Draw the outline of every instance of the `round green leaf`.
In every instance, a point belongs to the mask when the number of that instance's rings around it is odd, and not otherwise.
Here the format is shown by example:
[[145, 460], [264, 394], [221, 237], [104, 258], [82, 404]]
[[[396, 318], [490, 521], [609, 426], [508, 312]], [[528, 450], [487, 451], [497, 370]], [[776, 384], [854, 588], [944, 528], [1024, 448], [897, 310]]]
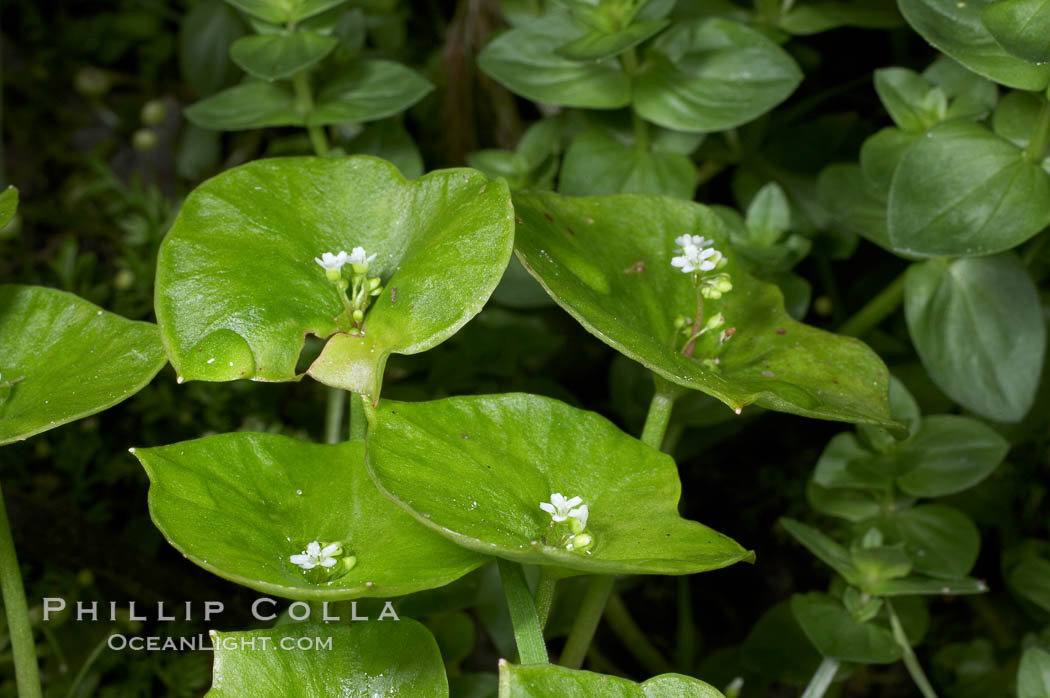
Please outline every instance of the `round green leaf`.
[[1050, 0], [1000, 0], [984, 7], [980, 17], [990, 33], [1009, 54], [1034, 64], [1045, 64], [1050, 62]]
[[286, 86], [263, 82], [252, 81], [226, 89], [196, 103], [184, 110], [186, 118], [195, 125], [212, 130], [243, 130], [277, 126], [302, 126], [306, 121], [296, 108], [294, 95]]
[[397, 696], [401, 698], [448, 698], [448, 686], [443, 663], [435, 640], [425, 627], [411, 619], [386, 619], [345, 625], [300, 623], [244, 632], [211, 632], [215, 652], [212, 687], [206, 696], [213, 698], [331, 698], [335, 696]]
[[[710, 209], [694, 203], [659, 197], [624, 195], [575, 199], [540, 193], [519, 193], [513, 198], [519, 219], [515, 246], [520, 259], [557, 302], [600, 339], [670, 381], [710, 394], [736, 410], [751, 404], [813, 417], [880, 424], [896, 429], [888, 408], [888, 371], [870, 348], [853, 338], [840, 337], [794, 321], [785, 313], [779, 289], [750, 277], [733, 256], [722, 221]], [[721, 311], [736, 333], [721, 347], [716, 369], [683, 355], [674, 322], [676, 316], [693, 316], [696, 309], [695, 291], [689, 276], [671, 265], [677, 235], [698, 233], [714, 240], [716, 248], [726, 255], [734, 288], [719, 300], [705, 303], [704, 318]]]
[[515, 665], [501, 659], [500, 664], [499, 698], [548, 698], [555, 695], [561, 698], [590, 698], [598, 696], [607, 698], [724, 698], [722, 693], [707, 683], [691, 677], [678, 674], [664, 674], [651, 678], [641, 684], [622, 678], [548, 664]]
[[[437, 171], [415, 180], [405, 180], [392, 165], [368, 156], [337, 159], [293, 158], [256, 161], [226, 172], [202, 184], [187, 198], [159, 253], [155, 306], [166, 348], [180, 379], [217, 381], [244, 378], [268, 381], [297, 380], [296, 364], [306, 333], [332, 338], [308, 372], [318, 381], [378, 398], [383, 368], [390, 352], [409, 354], [425, 351], [449, 337], [479, 311], [498, 282], [510, 256], [514, 225], [505, 182], [489, 182], [476, 171], [461, 169]], [[349, 335], [338, 317], [344, 310], [337, 290], [314, 260], [324, 252], [348, 251], [357, 245], [377, 255], [367, 274], [381, 277], [384, 291], [372, 301], [360, 336]]]
[[932, 129], [905, 152], [894, 174], [889, 194], [888, 224], [890, 239], [894, 246], [908, 253], [920, 256], [977, 256], [1010, 249], [1036, 234], [1050, 223], [1050, 178], [1037, 163], [1026, 160], [1023, 151], [980, 125], [969, 122], [951, 122]]
[[890, 631], [872, 622], [860, 623], [853, 619], [840, 601], [829, 595], [817, 592], [793, 595], [790, 601], [792, 612], [808, 638], [823, 656], [833, 659], [866, 664], [886, 664], [898, 661], [901, 657], [901, 650]]
[[630, 82], [614, 58], [583, 62], [576, 61], [557, 55], [558, 48], [577, 38], [580, 31], [579, 25], [565, 12], [553, 11], [542, 17], [514, 28], [490, 42], [478, 57], [478, 65], [488, 75], [514, 92], [534, 101], [575, 107], [605, 109], [620, 108], [630, 103]]
[[980, 535], [974, 522], [964, 513], [954, 508], [941, 505], [921, 505], [895, 513], [887, 519], [887, 525], [892, 535], [898, 540], [904, 542], [915, 571], [934, 577], [953, 579], [963, 577], [970, 572], [976, 562], [980, 545]]
[[1, 285], [0, 290], [0, 404], [0, 445], [10, 443], [104, 410], [126, 399], [143, 388], [166, 363], [156, 325], [131, 321], [106, 311], [72, 294], [48, 288], [17, 285]]
[[307, 118], [308, 125], [319, 126], [336, 123], [352, 123], [378, 120], [400, 113], [417, 102], [433, 89], [433, 85], [421, 75], [397, 62], [385, 60], [360, 60], [347, 67], [341, 69], [335, 79], [322, 87], [317, 96], [317, 104]]
[[752, 120], [772, 109], [791, 94], [802, 79], [801, 71], [790, 56], [764, 35], [739, 23], [718, 18], [679, 22], [655, 40], [639, 73], [633, 80], [633, 105], [639, 114], [650, 121], [670, 129], [699, 132], [719, 131], [735, 127]]
[[320, 61], [339, 44], [338, 38], [307, 32], [298, 32], [289, 34], [273, 34], [248, 36], [238, 39], [230, 48], [230, 56], [237, 65], [255, 77], [269, 81], [288, 77]]
[[1050, 65], [1035, 65], [1011, 55], [999, 44], [981, 20], [982, 11], [994, 0], [970, 0], [966, 2], [955, 0], [898, 0], [899, 7], [907, 22], [930, 43], [974, 72], [1007, 86], [1027, 90], [1043, 90], [1050, 82]]
[[[448, 584], [480, 565], [485, 558], [454, 545], [425, 529], [377, 490], [365, 471], [363, 442], [350, 441], [335, 445], [319, 445], [278, 435], [240, 432], [214, 436], [160, 447], [132, 450], [150, 476], [149, 507], [153, 522], [175, 548], [194, 563], [219, 576], [267, 594], [314, 601], [397, 596]], [[357, 563], [345, 573], [337, 563], [333, 574], [301, 569], [288, 558], [302, 552], [310, 542], [339, 543], [345, 552], [338, 558], [354, 555]]]
[[620, 193], [664, 194], [692, 200], [698, 181], [698, 173], [692, 160], [684, 154], [646, 150], [641, 152], [632, 144], [624, 143], [602, 129], [592, 128], [578, 134], [566, 152], [559, 179], [559, 191], [569, 196]]
[[939, 415], [923, 419], [918, 432], [900, 446], [897, 456], [906, 472], [898, 478], [897, 484], [902, 491], [917, 497], [938, 497], [956, 493], [972, 487], [990, 475], [1004, 459], [1009, 449], [1009, 443], [995, 431], [978, 420], [956, 415]]
[[[754, 556], [727, 537], [677, 514], [680, 486], [674, 460], [623, 433], [603, 417], [539, 396], [514, 394], [499, 396], [462, 397], [423, 403], [380, 402], [368, 439], [367, 462], [377, 485], [420, 521], [465, 548], [525, 563], [557, 568], [557, 574], [688, 574], [720, 568]], [[545, 538], [551, 531], [552, 517], [539, 507], [555, 493], [582, 497], [590, 512], [586, 529], [594, 538], [590, 551], [568, 550]]]
[[1046, 325], [1035, 286], [1021, 262], [1011, 253], [997, 256], [949, 261], [933, 260], [912, 266], [907, 273], [905, 291], [905, 313], [912, 340], [926, 370], [937, 386], [958, 403], [990, 419], [1013, 423], [1023, 418], [1033, 403], [1042, 368], [1046, 341]]

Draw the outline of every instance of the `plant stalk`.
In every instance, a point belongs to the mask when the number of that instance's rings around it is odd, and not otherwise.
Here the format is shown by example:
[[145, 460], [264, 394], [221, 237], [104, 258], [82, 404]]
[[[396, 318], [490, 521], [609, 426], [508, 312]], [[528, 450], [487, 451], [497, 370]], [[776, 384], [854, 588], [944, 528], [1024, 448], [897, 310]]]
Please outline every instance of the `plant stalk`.
[[[632, 107], [632, 121], [635, 149], [640, 155], [648, 153], [650, 142], [648, 124]], [[639, 70], [639, 62], [636, 50], [632, 47], [622, 54], [621, 63], [624, 73], [629, 76], [635, 76]]]
[[72, 698], [77, 695], [81, 684], [86, 676], [90, 668], [95, 662], [106, 647], [111, 634], [117, 630], [116, 625], [108, 630], [100, 641], [96, 645], [85, 659], [72, 682], [69, 689], [66, 694], [66, 698]]
[[545, 628], [552, 607], [556, 589], [557, 579], [552, 576], [548, 573], [547, 568], [542, 568], [534, 599], [537, 614], [541, 629]]
[[609, 596], [605, 611], [605, 618], [611, 628], [627, 648], [650, 674], [672, 673], [674, 670], [670, 663], [650, 641], [646, 635], [631, 616], [621, 596], [614, 591]]
[[571, 628], [568, 638], [558, 663], [569, 668], [576, 669], [581, 667], [613, 587], [615, 577], [608, 575], [597, 575], [590, 578], [578, 613]]
[[[295, 74], [292, 79], [293, 87], [296, 98], [296, 108], [305, 118], [314, 107], [313, 97], [308, 78], [308, 72], [304, 70]], [[329, 150], [327, 139], [323, 127], [317, 126], [307, 126], [306, 128], [315, 154], [321, 157], [326, 156]]]
[[350, 400], [350, 424], [349, 426], [350, 438], [354, 440], [364, 440], [366, 436], [366, 420], [364, 404], [362, 395], [352, 392]]
[[525, 664], [549, 663], [548, 657], [540, 623], [534, 603], [525, 578], [523, 568], [518, 564], [498, 557], [497, 562], [512, 622], [520, 663]]
[[904, 663], [915, 684], [924, 698], [937, 698], [937, 694], [929, 682], [916, 656], [904, 631], [899, 619], [888, 598], [883, 599], [888, 613], [894, 638], [902, 650]]
[[641, 437], [642, 442], [658, 450], [661, 448], [667, 429], [675, 400], [682, 394], [682, 389], [654, 373], [655, 392], [649, 408]]
[[808, 685], [800, 698], [822, 698], [832, 682], [840, 665], [840, 661], [830, 658], [824, 658], [813, 675]]
[[336, 388], [328, 388], [328, 395], [325, 422], [325, 443], [330, 444], [336, 444], [341, 442], [341, 430], [346, 400], [346, 391]]
[[8, 628], [14, 661], [16, 682], [20, 698], [41, 698], [42, 694], [33, 632], [28, 613], [28, 607], [5, 504], [0, 489], [0, 588], [6, 613]]
[[906, 270], [900, 274], [887, 286], [856, 313], [840, 326], [836, 333], [856, 337], [862, 337], [893, 313], [903, 303], [905, 284]]

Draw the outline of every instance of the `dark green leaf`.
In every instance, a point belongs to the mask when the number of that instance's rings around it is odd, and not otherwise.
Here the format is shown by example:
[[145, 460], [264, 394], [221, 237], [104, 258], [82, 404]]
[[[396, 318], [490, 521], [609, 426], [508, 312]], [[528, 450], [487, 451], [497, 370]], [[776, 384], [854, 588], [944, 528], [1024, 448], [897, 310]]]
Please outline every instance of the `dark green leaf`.
[[950, 122], [934, 128], [907, 150], [895, 172], [889, 195], [888, 224], [891, 242], [902, 251], [921, 256], [973, 256], [989, 254], [1014, 247], [1042, 230], [1050, 221], [1050, 178], [1038, 164], [1026, 160], [1023, 151], [979, 125], [968, 122]]
[[670, 20], [661, 19], [659, 20], [645, 20], [633, 23], [620, 32], [609, 32], [593, 29], [557, 48], [556, 53], [565, 58], [576, 61], [594, 61], [616, 56], [650, 38], [670, 24]]
[[226, 0], [232, 5], [252, 16], [274, 25], [294, 24], [319, 14], [346, 1], [347, 0]]
[[317, 97], [317, 104], [308, 116], [307, 124], [317, 126], [335, 123], [350, 123], [379, 120], [400, 113], [417, 102], [433, 89], [433, 85], [418, 73], [396, 62], [385, 60], [361, 60], [348, 67], [341, 69], [335, 79], [322, 87]]
[[0, 445], [10, 443], [104, 410], [123, 401], [143, 388], [166, 363], [157, 327], [146, 322], [134, 322], [108, 312], [74, 295], [49, 288], [3, 284], [0, 288], [0, 401]]
[[791, 598], [791, 608], [797, 621], [809, 639], [823, 656], [833, 659], [866, 664], [886, 664], [898, 661], [901, 657], [901, 650], [889, 630], [874, 623], [860, 623], [853, 619], [839, 600], [826, 594], [815, 592], [796, 594]]
[[1050, 560], [1037, 557], [1030, 557], [1018, 563], [1011, 571], [1008, 578], [1009, 583], [1015, 592], [1045, 611], [1050, 612]]
[[949, 261], [933, 260], [909, 268], [905, 290], [905, 312], [911, 337], [926, 369], [936, 385], [958, 403], [990, 419], [1007, 422], [1019, 421], [1032, 405], [1042, 367], [1046, 341], [1046, 327], [1035, 286], [1019, 260], [1010, 253], [997, 256]]
[[859, 165], [849, 164], [835, 164], [824, 169], [818, 177], [817, 189], [820, 200], [837, 223], [843, 230], [863, 237], [889, 251], [894, 252], [894, 247], [890, 241], [887, 224], [886, 195], [867, 179]]
[[950, 100], [945, 119], [982, 119], [990, 113], [998, 101], [998, 92], [996, 84], [978, 75], [947, 56], [941, 55], [923, 71], [922, 75], [932, 84], [941, 88]]
[[311, 622], [243, 632], [211, 632], [215, 649], [212, 689], [206, 694], [210, 698], [329, 698], [336, 696], [396, 696], [406, 698], [447, 698], [449, 694], [444, 667], [434, 637], [420, 624], [412, 619], [355, 622], [348, 626]]
[[554, 10], [543, 17], [512, 29], [490, 42], [478, 57], [478, 64], [485, 73], [514, 92], [534, 101], [577, 107], [606, 109], [626, 106], [630, 101], [630, 82], [615, 59], [608, 59], [590, 62], [580, 62], [561, 57], [555, 52], [559, 47], [576, 38], [580, 27], [568, 14]]
[[806, 494], [809, 502], [813, 509], [825, 514], [845, 519], [852, 522], [860, 522], [868, 520], [876, 516], [881, 510], [881, 506], [872, 493], [865, 490], [846, 488], [832, 488], [824, 487], [811, 480], [807, 485]]
[[[150, 476], [149, 507], [154, 522], [170, 543], [192, 562], [226, 579], [267, 594], [314, 601], [397, 596], [448, 584], [483, 563], [486, 558], [456, 546], [425, 529], [377, 490], [365, 470], [363, 441], [350, 441], [335, 445], [318, 445], [277, 435], [237, 432], [159, 447], [132, 450]], [[302, 552], [311, 541], [340, 544], [343, 551], [331, 575], [318, 568], [303, 571], [288, 558]], [[357, 563], [344, 571], [343, 558], [353, 555]]]
[[[875, 70], [875, 87], [881, 101], [898, 127], [907, 132], [919, 133], [934, 125], [943, 119], [947, 110], [947, 98], [943, 91], [933, 87], [923, 76], [904, 68], [893, 67]], [[940, 96], [939, 100], [935, 98], [931, 99], [931, 94]]]
[[1003, 49], [981, 21], [981, 13], [993, 0], [971, 0], [961, 3], [956, 0], [898, 0], [899, 7], [907, 22], [930, 43], [974, 72], [1007, 86], [1027, 90], [1043, 90], [1050, 82], [1050, 65], [1036, 65], [1012, 56]]
[[239, 38], [230, 48], [230, 55], [234, 62], [248, 73], [260, 79], [269, 81], [289, 77], [319, 62], [335, 48], [339, 41], [336, 37], [304, 32], [287, 34], [256, 35]]
[[980, 545], [980, 536], [976, 526], [968, 516], [955, 508], [939, 505], [922, 505], [895, 513], [887, 519], [887, 525], [893, 537], [904, 542], [915, 571], [934, 577], [951, 579], [963, 577], [969, 573], [976, 561]]
[[860, 156], [860, 165], [867, 183], [874, 188], [883, 210], [882, 219], [885, 220], [886, 199], [889, 195], [893, 176], [901, 160], [909, 148], [921, 137], [917, 134], [888, 126], [867, 138], [862, 145]]
[[698, 182], [698, 173], [691, 159], [685, 155], [648, 150], [640, 151], [635, 145], [622, 142], [602, 129], [591, 128], [578, 135], [567, 150], [563, 161], [559, 182], [559, 191], [565, 195], [576, 196], [624, 193], [662, 194], [690, 200], [693, 196]]
[[976, 419], [954, 415], [940, 415], [925, 418], [916, 434], [900, 446], [897, 455], [906, 471], [898, 480], [898, 485], [903, 492], [920, 497], [938, 497], [956, 493], [972, 487], [990, 475], [1002, 461], [1009, 449], [1009, 443], [995, 431]]
[[[713, 239], [717, 248], [729, 256], [730, 250], [722, 222], [711, 210], [693, 203], [666, 198], [629, 195], [569, 199], [552, 194], [519, 193], [514, 198], [518, 219], [516, 253], [554, 299], [597, 337], [674, 383], [710, 394], [737, 410], [751, 404], [814, 417], [883, 424], [893, 428], [887, 405], [888, 375], [880, 360], [864, 344], [797, 323], [784, 312], [779, 289], [749, 277], [731, 256], [725, 271], [731, 274], [734, 289], [717, 301], [706, 302], [705, 319], [721, 311], [735, 332], [727, 343], [698, 345], [695, 359], [682, 354], [684, 339], [674, 325], [676, 315], [695, 316], [697, 295], [689, 275], [670, 265], [677, 235], [698, 233]], [[713, 368], [698, 361], [715, 353], [720, 362]]]
[[[423, 403], [381, 402], [369, 433], [367, 455], [370, 470], [379, 487], [422, 522], [463, 547], [512, 560], [555, 568], [556, 574], [687, 574], [721, 568], [753, 556], [733, 541], [703, 525], [678, 517], [680, 485], [674, 460], [622, 432], [604, 418], [548, 398], [522, 394], [463, 397]], [[590, 510], [586, 531], [593, 536], [593, 548], [586, 551], [566, 549], [561, 527], [553, 528], [552, 517], [539, 507], [555, 493], [581, 497]]]
[[751, 240], [758, 244], [771, 245], [777, 241], [783, 233], [787, 231], [791, 223], [791, 209], [786, 195], [780, 185], [775, 182], [769, 182], [757, 192], [748, 206], [745, 218], [745, 223], [750, 233]]
[[633, 104], [638, 113], [648, 120], [670, 129], [699, 132], [719, 131], [735, 127], [754, 119], [775, 107], [793, 92], [802, 78], [801, 72], [791, 57], [772, 41], [756, 31], [736, 22], [713, 18], [707, 20], [679, 22], [655, 40], [640, 73], [633, 80]]
[[1013, 91], [1003, 97], [996, 108], [994, 113], [992, 122], [995, 133], [1022, 148], [1028, 145], [1033, 134], [1037, 133], [1040, 111], [1047, 102], [1045, 96], [1027, 92]]
[[870, 593], [880, 596], [917, 595], [958, 595], [984, 593], [988, 591], [987, 585], [978, 580], [970, 578], [955, 579], [949, 580], [915, 576], [911, 576], [901, 579], [891, 579], [877, 583], [868, 589]]
[[207, 97], [231, 83], [237, 73], [229, 58], [228, 51], [231, 44], [245, 33], [245, 27], [237, 15], [224, 0], [203, 0], [194, 5], [183, 19], [179, 34], [179, 58], [182, 77], [199, 97]]
[[1050, 62], [1050, 2], [1046, 0], [1000, 0], [985, 7], [981, 13], [981, 18], [985, 26], [1006, 52], [1021, 59], [1038, 65]]
[[421, 177], [424, 173], [424, 166], [421, 154], [411, 136], [397, 119], [388, 119], [369, 124], [356, 136], [346, 144], [347, 151], [352, 154], [372, 155], [386, 160], [395, 165], [406, 178], [411, 179]]
[[[378, 398], [381, 377], [388, 353], [418, 353], [441, 343], [478, 312], [498, 282], [510, 256], [514, 223], [506, 186], [466, 169], [436, 171], [416, 180], [406, 181], [391, 164], [364, 155], [341, 159], [291, 158], [256, 161], [226, 172], [200, 185], [187, 199], [161, 248], [158, 263], [156, 308], [166, 347], [181, 380], [218, 380], [245, 378], [268, 381], [297, 380], [296, 364], [306, 333], [333, 338], [308, 372], [319, 381]], [[357, 247], [378, 255], [368, 272], [381, 278], [385, 288], [369, 308], [362, 336], [350, 336], [338, 291], [313, 259], [323, 254]]]
[[306, 121], [296, 108], [294, 95], [286, 86], [264, 82], [248, 82], [224, 90], [190, 106], [183, 112], [188, 120], [200, 127], [216, 130], [242, 130], [276, 126], [302, 126]]
[[847, 2], [823, 1], [798, 3], [784, 16], [780, 19], [779, 28], [793, 35], [811, 35], [844, 26], [850, 26], [875, 29], [886, 29], [901, 26], [903, 22], [894, 2], [879, 0], [858, 1], [854, 0]]
[[1050, 653], [1038, 647], [1029, 647], [1022, 656], [1017, 677], [1017, 698], [1050, 698]]
[[708, 684], [691, 677], [678, 674], [664, 674], [651, 678], [640, 684], [622, 678], [548, 664], [516, 665], [500, 659], [499, 698], [585, 698], [600, 696], [604, 698], [718, 698], [724, 698], [723, 694]]
[[782, 518], [778, 521], [793, 537], [819, 559], [837, 572], [851, 584], [860, 587], [863, 581], [859, 571], [853, 563], [850, 553], [846, 548], [816, 529], [800, 522], [789, 518]]
[[19, 199], [19, 192], [14, 186], [7, 186], [0, 195], [0, 229], [3, 229], [14, 217], [17, 211]]

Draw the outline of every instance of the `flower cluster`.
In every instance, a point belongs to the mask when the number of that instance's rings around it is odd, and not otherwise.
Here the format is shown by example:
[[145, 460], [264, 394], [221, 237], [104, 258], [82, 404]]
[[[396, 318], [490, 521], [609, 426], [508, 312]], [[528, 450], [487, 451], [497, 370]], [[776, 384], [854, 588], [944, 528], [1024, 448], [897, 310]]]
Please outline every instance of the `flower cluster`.
[[559, 547], [563, 547], [567, 550], [589, 551], [594, 542], [592, 535], [586, 531], [589, 514], [589, 508], [578, 495], [568, 499], [559, 493], [551, 493], [550, 502], [543, 502], [539, 504], [540, 508], [551, 516], [551, 532], [545, 539], [546, 543]]
[[342, 544], [325, 542], [316, 540], [307, 544], [306, 548], [301, 553], [291, 555], [288, 561], [305, 571], [312, 571], [316, 578], [318, 572], [323, 572], [323, 576], [330, 579], [346, 573], [356, 565], [357, 559], [354, 555], [343, 555]]
[[[671, 266], [691, 275], [697, 296], [697, 307], [694, 317], [678, 316], [675, 321], [675, 329], [686, 337], [682, 352], [687, 356], [692, 357], [699, 339], [707, 333], [723, 329], [716, 344], [716, 348], [725, 343], [735, 332], [735, 328], [722, 329], [726, 322], [721, 312], [704, 321], [704, 300], [718, 300], [733, 288], [730, 274], [720, 271], [729, 263], [724, 255], [714, 247], [714, 241], [699, 235], [684, 234], [674, 239], [680, 254], [671, 258]], [[717, 366], [717, 360], [708, 356], [703, 363], [712, 367]]]
[[[328, 279], [338, 287], [347, 317], [353, 327], [352, 334], [363, 333], [362, 328], [364, 317], [372, 298], [378, 296], [383, 290], [380, 277], [367, 278], [369, 265], [377, 257], [375, 253], [368, 255], [363, 247], [354, 247], [349, 255], [343, 250], [337, 254], [326, 252], [313, 260], [323, 268]], [[342, 268], [349, 263], [352, 270], [350, 281], [342, 277]]]

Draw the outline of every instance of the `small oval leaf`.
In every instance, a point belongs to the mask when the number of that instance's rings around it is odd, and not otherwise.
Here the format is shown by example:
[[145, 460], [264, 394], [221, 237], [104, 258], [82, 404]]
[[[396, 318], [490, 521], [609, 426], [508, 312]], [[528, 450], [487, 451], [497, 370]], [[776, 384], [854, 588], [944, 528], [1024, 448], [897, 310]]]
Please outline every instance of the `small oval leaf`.
[[547, 698], [551, 696], [562, 698], [589, 698], [598, 696], [608, 698], [725, 698], [722, 693], [703, 681], [679, 674], [662, 674], [639, 684], [623, 678], [549, 664], [516, 665], [500, 660], [499, 698]]

